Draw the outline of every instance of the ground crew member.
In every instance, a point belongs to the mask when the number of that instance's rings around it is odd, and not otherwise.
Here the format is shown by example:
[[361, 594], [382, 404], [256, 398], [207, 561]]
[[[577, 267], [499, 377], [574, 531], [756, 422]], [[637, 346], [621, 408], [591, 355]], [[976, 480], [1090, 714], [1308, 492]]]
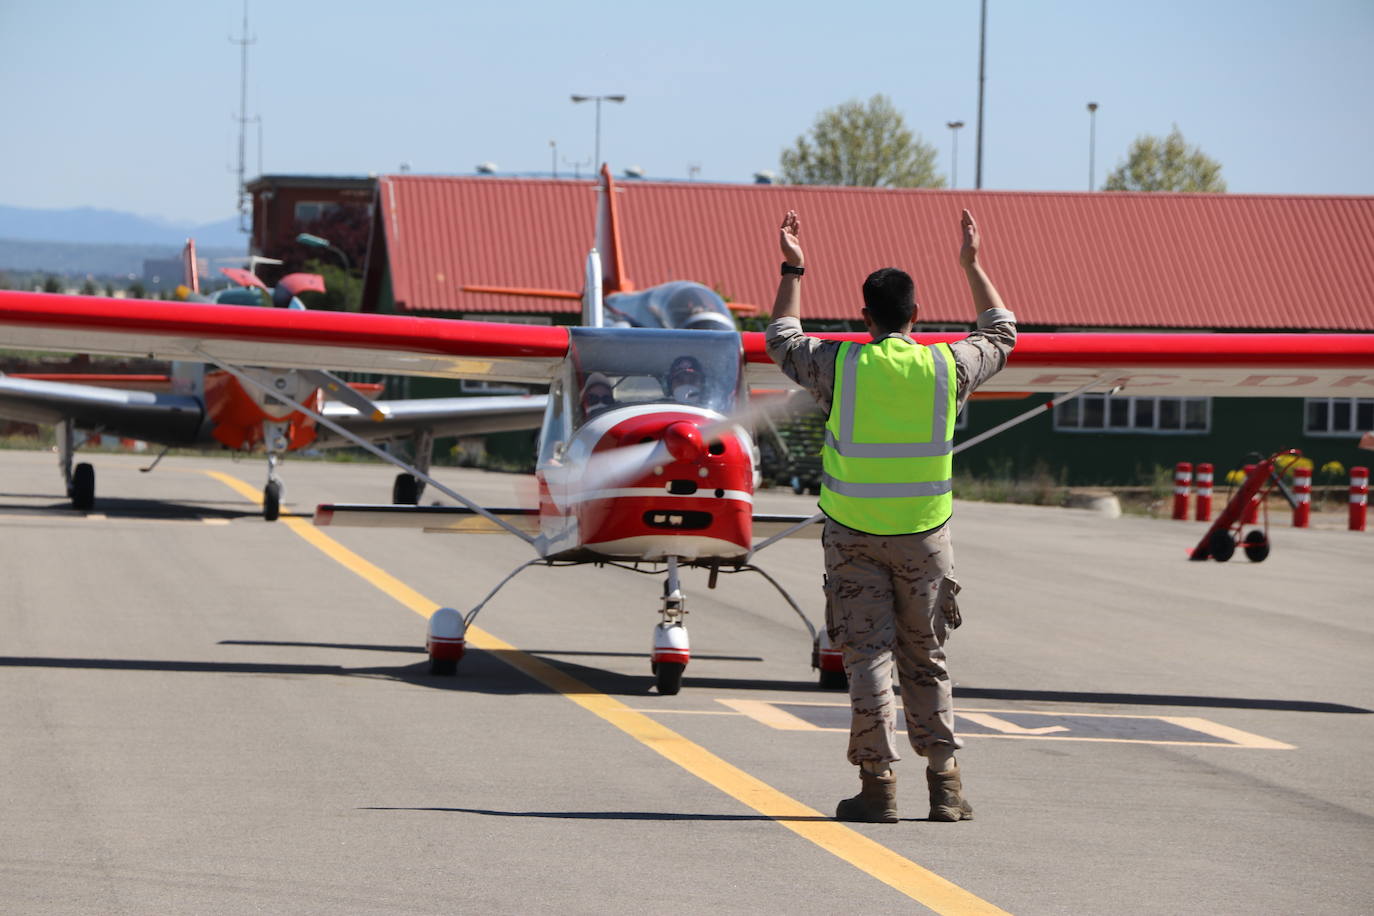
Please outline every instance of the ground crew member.
[[852, 706], [848, 760], [860, 768], [861, 792], [837, 805], [837, 820], [896, 823], [895, 776], [889, 764], [899, 759], [891, 676], [895, 657], [910, 744], [926, 759], [931, 821], [972, 819], [954, 753], [962, 744], [953, 731], [952, 692], [943, 648], [949, 631], [959, 624], [950, 540], [952, 445], [955, 417], [971, 392], [1002, 368], [1015, 343], [1015, 320], [978, 262], [981, 236], [967, 210], [962, 212], [960, 260], [979, 312], [976, 332], [952, 344], [919, 345], [909, 335], [917, 310], [912, 278], [893, 267], [876, 271], [864, 281], [862, 317], [873, 341], [864, 344], [822, 340], [801, 333], [800, 304], [804, 267], [797, 213], [789, 211], [781, 225], [782, 275], [766, 337], [769, 356], [827, 411], [820, 507], [827, 517], [823, 529], [829, 638], [842, 651]]

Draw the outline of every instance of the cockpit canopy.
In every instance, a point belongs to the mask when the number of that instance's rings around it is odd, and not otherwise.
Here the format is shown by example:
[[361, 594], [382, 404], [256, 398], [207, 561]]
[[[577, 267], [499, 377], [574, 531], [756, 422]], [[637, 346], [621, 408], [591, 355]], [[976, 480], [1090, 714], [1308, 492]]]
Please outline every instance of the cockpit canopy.
[[647, 328], [670, 328], [732, 331], [736, 329], [734, 318], [720, 295], [699, 283], [687, 281], [677, 281], [659, 285], [641, 292], [619, 293], [608, 296], [605, 303], [608, 323], [624, 326]]
[[570, 358], [565, 367], [564, 389], [573, 395], [573, 411], [576, 425], [613, 407], [648, 403], [679, 404], [702, 407], [728, 414], [742, 401], [743, 365], [740, 337], [736, 332], [691, 330], [600, 328], [570, 328]]

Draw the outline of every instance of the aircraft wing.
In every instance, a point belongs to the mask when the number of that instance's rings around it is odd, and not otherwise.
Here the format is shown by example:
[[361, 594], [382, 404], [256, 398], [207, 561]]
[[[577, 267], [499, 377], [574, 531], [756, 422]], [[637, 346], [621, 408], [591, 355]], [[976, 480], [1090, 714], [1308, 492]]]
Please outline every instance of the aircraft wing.
[[309, 311], [0, 291], [0, 341], [8, 348], [123, 355], [280, 368], [322, 369], [547, 384], [568, 349], [568, 332], [564, 327], [489, 323], [404, 316]]
[[[319, 312], [0, 291], [0, 341], [12, 348], [133, 355], [275, 367], [368, 371], [378, 373], [548, 383], [568, 349], [567, 328], [434, 319], [407, 316]], [[1127, 394], [1174, 396], [1295, 397], [1355, 397], [1374, 391], [1374, 334], [1176, 334], [1124, 333], [1022, 333], [1006, 368], [979, 390], [986, 393], [1064, 392], [1100, 379]], [[761, 331], [742, 334], [751, 387], [796, 387], [768, 360]], [[954, 342], [966, 334], [918, 334], [922, 343]], [[825, 338], [864, 340], [864, 334], [829, 335]]]
[[[431, 532], [455, 533], [506, 534], [505, 530], [487, 518], [467, 508], [455, 506], [420, 506], [377, 504], [320, 504], [316, 509], [314, 520], [316, 526], [378, 527], [420, 529]], [[538, 534], [540, 525], [539, 510], [531, 508], [489, 508], [487, 512], [510, 523], [528, 534]]]
[[27, 423], [57, 425], [69, 419], [82, 429], [99, 431], [166, 444], [194, 444], [204, 419], [201, 401], [191, 396], [20, 378], [0, 374], [0, 417]]
[[[320, 504], [315, 511], [316, 526], [406, 528], [445, 533], [503, 534], [504, 529], [470, 509], [453, 506], [410, 506], [379, 504]], [[813, 516], [796, 515], [754, 514], [753, 519], [753, 534], [756, 541], [768, 538], [810, 522], [793, 533], [794, 537], [820, 537], [822, 528]], [[492, 508], [487, 511], [531, 534], [539, 533], [539, 510], [530, 508]]]
[[[533, 395], [488, 396], [375, 401], [374, 405], [386, 414], [384, 419], [374, 421], [346, 404], [330, 401], [324, 405], [323, 415], [351, 432], [372, 440], [404, 437], [425, 429], [437, 436], [474, 436], [516, 430], [538, 429], [547, 403], [547, 395]], [[353, 444], [326, 427], [319, 426], [315, 443], [322, 446], [345, 446]]]
[[[1264, 333], [1084, 333], [1022, 333], [1005, 369], [978, 390], [985, 393], [1067, 392], [1102, 378], [1104, 388], [1120, 388], [1120, 394], [1148, 396], [1281, 397], [1356, 397], [1374, 394], [1374, 334]], [[767, 357], [761, 331], [743, 334], [749, 381], [752, 387], [795, 387]], [[966, 334], [915, 334], [921, 343], [955, 342]], [[825, 339], [868, 340], [863, 334], [820, 334]]]

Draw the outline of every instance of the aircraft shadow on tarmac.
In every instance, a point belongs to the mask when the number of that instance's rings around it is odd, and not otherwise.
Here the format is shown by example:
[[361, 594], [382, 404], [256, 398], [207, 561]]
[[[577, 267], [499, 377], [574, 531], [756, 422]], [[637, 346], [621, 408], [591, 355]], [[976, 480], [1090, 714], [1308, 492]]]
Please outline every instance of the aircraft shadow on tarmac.
[[[652, 696], [653, 678], [649, 670], [647, 653], [524, 649], [519, 651], [470, 649], [460, 665], [457, 676], [439, 677], [428, 674], [428, 661], [392, 668], [340, 669], [338, 673], [382, 675], [422, 686], [466, 692], [508, 694], [549, 692], [547, 688], [517, 671], [515, 663], [496, 664], [507, 654], [533, 656], [598, 691], [613, 696]], [[753, 678], [693, 677], [690, 670], [684, 681], [684, 688], [741, 689], [814, 692], [819, 689], [811, 677], [788, 681]], [[225, 640], [220, 644], [233, 645], [287, 646], [394, 652], [425, 655], [424, 647], [295, 642]], [[626, 674], [568, 660], [570, 657], [640, 658], [644, 660], [644, 675]], [[765, 661], [757, 656], [694, 654], [694, 660], [750, 664]]]
[[[501, 659], [504, 654], [538, 655], [530, 651], [515, 653], [472, 649], [468, 652], [456, 676], [438, 677], [429, 673], [427, 658], [409, 665], [349, 667], [329, 664], [19, 656], [0, 656], [0, 668], [27, 667], [105, 670], [284, 675], [317, 675], [385, 678], [428, 688], [493, 695], [519, 695], [554, 691], [518, 670], [513, 663]], [[542, 657], [542, 661], [578, 679], [594, 690], [613, 696], [634, 697], [653, 695], [653, 679], [647, 668], [643, 677]], [[683, 682], [690, 688], [741, 689], [812, 692], [818, 689], [812, 680], [787, 681], [715, 677], [689, 678]], [[219, 644], [376, 651], [424, 655], [424, 648], [412, 646], [225, 640]], [[699, 655], [697, 660], [761, 661], [755, 657]], [[640, 653], [585, 653], [591, 655], [617, 655], [636, 656]]]
[[[473, 649], [464, 660], [458, 676], [442, 677], [429, 674], [427, 658], [409, 665], [352, 667], [328, 664], [11, 656], [0, 656], [0, 668], [32, 667], [69, 669], [289, 675], [318, 675], [385, 678], [428, 688], [495, 695], [517, 695], [553, 691], [515, 668], [515, 662], [502, 660], [504, 654], [534, 656], [600, 692], [613, 696], [651, 696], [653, 679], [647, 670], [643, 676], [621, 673], [570, 662], [554, 657], [574, 654], [633, 657], [633, 653], [578, 653]], [[956, 687], [955, 699], [987, 699], [1148, 706], [1249, 709], [1319, 713], [1372, 714], [1374, 710], [1330, 702], [1235, 697], [1047, 691]], [[684, 679], [684, 688], [821, 693], [810, 677], [792, 681], [690, 676]], [[357, 650], [419, 655], [426, 650], [413, 646], [234, 640], [223, 640], [220, 645]], [[750, 663], [760, 661], [756, 656], [698, 656], [698, 660], [715, 660]], [[827, 690], [824, 694], [842, 699], [844, 694]]]
[[954, 692], [956, 699], [1028, 700], [1042, 702], [1214, 708], [1357, 714], [1371, 714], [1374, 710], [1342, 704], [1313, 701], [1156, 694], [1062, 691], [1041, 691], [1012, 689], [976, 688], [956, 686]]
[[[177, 501], [105, 497], [98, 498], [90, 510], [75, 510], [66, 498], [55, 494], [24, 494], [0, 493], [0, 500], [23, 498], [57, 501], [50, 504], [0, 502], [0, 516], [17, 514], [28, 515], [36, 512], [51, 513], [56, 517], [79, 518], [92, 514], [102, 515], [109, 519], [138, 519], [194, 521], [206, 519], [233, 519], [262, 516], [262, 510], [246, 505], [240, 500], [191, 500]], [[283, 511], [280, 516], [286, 517], [290, 514]]]
[[[758, 814], [720, 814], [636, 811], [508, 811], [474, 808], [446, 807], [363, 806], [355, 810], [374, 811], [408, 811], [480, 815], [493, 817], [602, 820], [735, 822], [744, 821], [829, 822], [835, 818], [823, 816], [773, 816]], [[902, 820], [927, 820], [922, 817]]]

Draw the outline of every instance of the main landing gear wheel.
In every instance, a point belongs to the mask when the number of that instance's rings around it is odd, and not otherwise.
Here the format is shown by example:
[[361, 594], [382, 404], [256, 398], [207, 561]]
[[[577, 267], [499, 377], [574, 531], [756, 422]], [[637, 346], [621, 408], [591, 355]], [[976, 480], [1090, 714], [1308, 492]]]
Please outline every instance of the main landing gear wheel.
[[1270, 546], [1264, 532], [1255, 528], [1245, 535], [1243, 548], [1247, 558], [1253, 562], [1261, 562], [1269, 556]]
[[394, 504], [403, 505], [417, 505], [420, 496], [419, 481], [412, 475], [405, 473], [400, 473], [395, 477], [392, 496]]
[[94, 499], [95, 477], [93, 467], [90, 463], [81, 463], [74, 467], [70, 484], [70, 495], [72, 504], [75, 509], [84, 511], [92, 508]]
[[428, 671], [432, 676], [455, 676], [459, 662], [465, 653], [466, 647], [465, 637], [467, 624], [462, 614], [452, 607], [438, 608], [430, 617], [427, 628], [426, 650], [428, 654]]
[[272, 480], [265, 485], [263, 493], [263, 516], [266, 521], [273, 521], [278, 519], [280, 511], [281, 492], [282, 488], [279, 481]]
[[686, 664], [676, 662], [656, 662], [652, 664], [652, 669], [656, 679], [656, 690], [661, 695], [677, 695], [681, 690]]
[[1234, 555], [1236, 547], [1235, 540], [1227, 530], [1219, 530], [1212, 533], [1209, 539], [1209, 552], [1214, 560], [1220, 562], [1226, 562]]

